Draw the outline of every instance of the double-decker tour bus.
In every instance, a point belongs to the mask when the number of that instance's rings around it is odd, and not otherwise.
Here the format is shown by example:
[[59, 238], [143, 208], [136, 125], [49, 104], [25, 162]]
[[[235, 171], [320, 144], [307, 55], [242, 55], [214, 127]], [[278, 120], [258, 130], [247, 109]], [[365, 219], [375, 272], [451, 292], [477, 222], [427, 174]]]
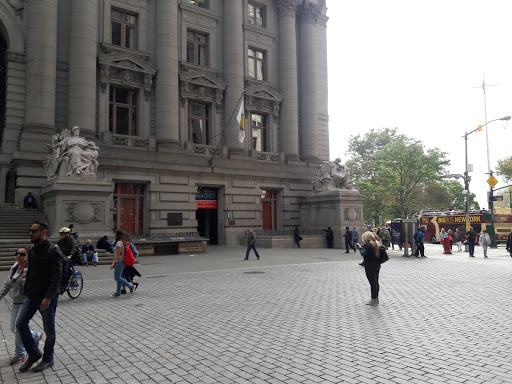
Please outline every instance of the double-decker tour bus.
[[[441, 230], [443, 227], [447, 232], [450, 228], [454, 234], [457, 228], [464, 234], [466, 233], [466, 213], [463, 211], [426, 211], [421, 213], [420, 218], [420, 225], [426, 228], [425, 237], [425, 241], [430, 241], [433, 243], [438, 243]], [[496, 242], [501, 243], [506, 242], [508, 234], [512, 231], [512, 209], [508, 208], [494, 208], [495, 218], [495, 232]], [[487, 226], [491, 224], [491, 213], [487, 210], [470, 210], [469, 215], [470, 225], [479, 236], [482, 230], [487, 230]]]

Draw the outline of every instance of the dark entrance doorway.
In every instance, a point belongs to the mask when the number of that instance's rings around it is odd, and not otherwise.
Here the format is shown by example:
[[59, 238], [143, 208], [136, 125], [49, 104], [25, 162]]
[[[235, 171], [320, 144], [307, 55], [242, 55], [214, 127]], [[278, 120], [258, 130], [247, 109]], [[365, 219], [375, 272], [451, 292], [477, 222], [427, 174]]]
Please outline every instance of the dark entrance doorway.
[[209, 238], [209, 244], [213, 245], [218, 244], [218, 221], [217, 198], [217, 188], [205, 187], [198, 187], [196, 198], [197, 207], [196, 218], [198, 225], [197, 229], [201, 237]]

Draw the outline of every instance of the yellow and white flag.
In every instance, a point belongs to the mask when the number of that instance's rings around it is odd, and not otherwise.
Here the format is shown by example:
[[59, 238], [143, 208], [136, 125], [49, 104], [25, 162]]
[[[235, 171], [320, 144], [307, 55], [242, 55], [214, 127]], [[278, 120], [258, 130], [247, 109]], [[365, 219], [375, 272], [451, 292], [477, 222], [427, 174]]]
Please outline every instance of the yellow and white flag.
[[242, 99], [239, 111], [237, 116], [237, 120], [239, 124], [239, 139], [240, 143], [243, 143], [245, 138], [244, 123], [244, 102], [243, 97]]

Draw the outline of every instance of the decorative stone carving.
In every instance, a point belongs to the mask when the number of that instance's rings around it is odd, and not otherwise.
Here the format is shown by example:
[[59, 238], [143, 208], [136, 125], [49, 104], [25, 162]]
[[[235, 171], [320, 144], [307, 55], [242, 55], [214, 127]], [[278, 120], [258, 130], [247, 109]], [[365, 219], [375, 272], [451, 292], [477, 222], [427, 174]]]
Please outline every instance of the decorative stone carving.
[[103, 55], [99, 57], [100, 71], [100, 80], [101, 92], [105, 94], [108, 83], [127, 85], [144, 89], [145, 99], [148, 102], [153, 83], [153, 79], [156, 73], [156, 68], [147, 62], [142, 58], [129, 53], [111, 53]]
[[302, 0], [275, 0], [275, 4], [280, 16], [295, 16], [297, 11], [299, 7], [302, 2]]
[[275, 121], [279, 118], [280, 105], [283, 99], [282, 95], [281, 95], [270, 86], [261, 84], [257, 85], [246, 84], [245, 101], [245, 106], [247, 110], [262, 113], [266, 113], [271, 114]]
[[322, 5], [318, 4], [314, 4], [310, 2], [304, 2], [298, 11], [298, 19], [302, 22], [312, 23], [315, 24], [318, 20], [322, 13]]
[[103, 223], [103, 207], [104, 205], [100, 202], [81, 202], [77, 203], [72, 203], [66, 204], [65, 209], [65, 222], [77, 222], [81, 224], [86, 224], [95, 222], [98, 223]]
[[350, 178], [350, 174], [348, 169], [345, 165], [341, 164], [341, 159], [338, 158], [334, 161], [324, 161], [319, 165], [315, 179], [312, 183], [313, 187], [313, 194], [319, 194], [317, 193], [327, 192], [338, 189], [345, 189], [352, 190], [352, 184]]
[[16, 15], [22, 19], [23, 19], [24, 7], [24, 3], [25, 3], [29, 0], [7, 0], [8, 3], [11, 7]]
[[58, 175], [63, 175], [67, 176], [74, 175], [95, 175], [97, 170], [99, 149], [94, 142], [90, 142], [79, 136], [80, 130], [78, 126], [72, 127], [72, 135], [70, 135], [70, 131], [66, 129], [62, 130], [60, 134], [52, 135], [52, 144], [47, 144], [49, 155], [43, 161], [48, 180], [52, 179]]
[[358, 207], [351, 207], [349, 208], [345, 208], [344, 211], [344, 219], [347, 221], [360, 221], [361, 219], [361, 209]]
[[227, 85], [221, 80], [208, 71], [199, 70], [194, 72], [182, 72], [180, 75], [180, 95], [182, 104], [184, 105], [188, 99], [200, 100], [214, 103], [218, 111], [223, 106], [224, 92]]
[[75, 220], [79, 223], [88, 223], [92, 221], [94, 219], [95, 213], [94, 207], [89, 203], [87, 202], [80, 202], [73, 207], [73, 209], [72, 213]]

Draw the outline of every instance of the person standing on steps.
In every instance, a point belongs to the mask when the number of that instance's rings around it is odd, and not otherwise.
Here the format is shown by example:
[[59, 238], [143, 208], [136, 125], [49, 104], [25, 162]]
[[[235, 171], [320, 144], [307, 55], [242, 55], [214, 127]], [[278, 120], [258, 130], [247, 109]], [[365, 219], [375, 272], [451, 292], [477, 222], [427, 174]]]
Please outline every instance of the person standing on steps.
[[[55, 316], [58, 302], [64, 257], [59, 248], [47, 239], [47, 224], [35, 221], [30, 228], [30, 237], [33, 245], [29, 253], [28, 263], [29, 267], [27, 271], [23, 292], [26, 297], [20, 309], [16, 323], [16, 327], [20, 333], [21, 339], [29, 357], [25, 363], [19, 368], [19, 372], [24, 372], [31, 368], [33, 364], [42, 358], [41, 362], [33, 369], [37, 373], [54, 366], [54, 347], [56, 339], [55, 324]], [[29, 322], [38, 310], [41, 314], [46, 340], [44, 346], [44, 354], [41, 353], [29, 327]]]
[[[10, 365], [18, 364], [27, 361], [27, 356], [26, 351], [23, 345], [19, 331], [16, 327], [16, 321], [21, 307], [25, 298], [23, 294], [23, 289], [28, 269], [28, 253], [26, 248], [19, 248], [16, 252], [16, 263], [11, 267], [8, 279], [0, 289], [0, 301], [8, 292], [13, 301], [11, 311], [11, 323], [10, 321], [11, 330], [15, 335], [15, 342], [14, 357], [10, 360]], [[30, 331], [35, 342], [37, 345], [42, 337], [42, 333], [38, 332]]]
[[349, 247], [352, 248], [356, 253], [356, 249], [352, 244], [352, 233], [349, 228], [350, 227], [346, 227], [346, 231], [344, 235], [346, 251], [345, 253], [349, 253]]
[[255, 246], [256, 240], [256, 235], [252, 229], [253, 228], [249, 228], [249, 234], [247, 244], [247, 248], [246, 255], [244, 259], [244, 260], [248, 260], [250, 251], [251, 249], [254, 250], [257, 260], [261, 259], [256, 249], [256, 244]]
[[466, 235], [466, 239], [468, 244], [469, 250], [469, 257], [474, 257], [474, 250], [476, 239], [476, 234], [474, 231], [473, 227], [470, 227], [469, 230]]

